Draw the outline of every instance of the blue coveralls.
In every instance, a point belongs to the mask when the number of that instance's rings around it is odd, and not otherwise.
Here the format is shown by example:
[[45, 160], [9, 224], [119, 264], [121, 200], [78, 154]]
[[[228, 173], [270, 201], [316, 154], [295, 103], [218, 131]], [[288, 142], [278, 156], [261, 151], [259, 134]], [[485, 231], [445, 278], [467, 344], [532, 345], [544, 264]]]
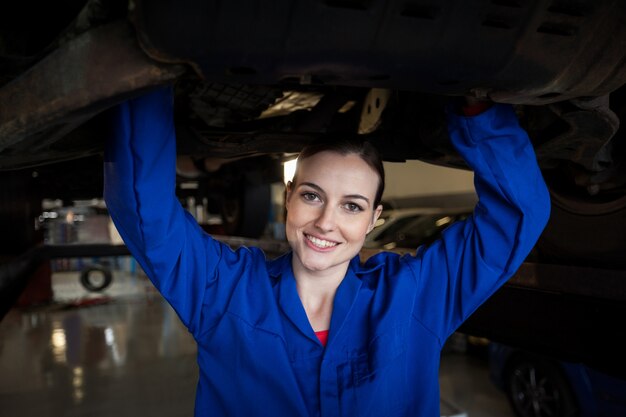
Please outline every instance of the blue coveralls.
[[175, 142], [171, 89], [165, 88], [121, 104], [117, 111], [115, 137], [108, 143], [105, 158], [105, 196], [108, 209], [126, 244], [197, 341], [199, 372], [195, 409], [195, 416], [325, 416], [439, 416], [438, 369], [442, 345], [451, 333], [516, 271], [533, 246], [549, 218], [549, 198], [530, 143], [510, 106], [496, 105], [476, 117], [449, 116], [448, 130], [455, 146], [475, 172], [475, 187], [480, 199], [471, 217], [446, 229], [441, 239], [427, 247], [420, 247], [416, 256], [381, 253], [361, 265], [358, 257], [352, 260], [346, 275], [336, 293], [326, 349], [321, 345], [308, 321], [297, 291], [291, 267], [291, 253], [269, 262], [258, 248], [241, 248], [235, 251], [206, 235], [175, 197]]

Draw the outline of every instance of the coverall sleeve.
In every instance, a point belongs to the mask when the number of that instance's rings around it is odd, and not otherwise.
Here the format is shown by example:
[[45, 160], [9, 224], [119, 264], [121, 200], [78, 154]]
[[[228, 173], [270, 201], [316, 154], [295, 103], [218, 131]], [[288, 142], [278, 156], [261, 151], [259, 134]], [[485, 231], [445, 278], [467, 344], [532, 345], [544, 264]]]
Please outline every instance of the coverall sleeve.
[[474, 173], [474, 184], [479, 200], [472, 215], [466, 221], [455, 223], [444, 231], [441, 239], [430, 246], [418, 248], [416, 257], [408, 262], [417, 279], [418, 291], [414, 309], [414, 317], [437, 335], [442, 343], [453, 332], [490, 296], [516, 272], [538, 239], [548, 220], [550, 208], [549, 194], [538, 166], [533, 148], [525, 131], [520, 127], [514, 110], [510, 105], [496, 104], [478, 116], [466, 117], [448, 111], [448, 130], [452, 142]]
[[[214, 315], [218, 315], [220, 307], [218, 298], [207, 300], [207, 293], [219, 291], [216, 281], [218, 274], [217, 267], [228, 250], [231, 258], [236, 257], [231, 250], [212, 238], [201, 229], [195, 220], [180, 204], [175, 194], [176, 176], [175, 172], [176, 154], [172, 90], [168, 86], [120, 104], [115, 110], [112, 123], [115, 131], [105, 147], [104, 180], [104, 197], [112, 219], [130, 251], [140, 264], [150, 279], [176, 311], [184, 324], [195, 334]], [[203, 308], [203, 304], [209, 301], [215, 305], [211, 311]]]

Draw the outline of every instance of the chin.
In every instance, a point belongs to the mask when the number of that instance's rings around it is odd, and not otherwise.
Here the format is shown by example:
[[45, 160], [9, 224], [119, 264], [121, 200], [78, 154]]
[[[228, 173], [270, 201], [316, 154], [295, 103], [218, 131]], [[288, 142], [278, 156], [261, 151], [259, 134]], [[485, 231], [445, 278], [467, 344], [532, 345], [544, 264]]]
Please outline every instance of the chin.
[[330, 268], [332, 266], [330, 263], [322, 261], [309, 259], [304, 259], [300, 258], [300, 261], [303, 267], [305, 267], [307, 270], [319, 272], [319, 271], [323, 271]]

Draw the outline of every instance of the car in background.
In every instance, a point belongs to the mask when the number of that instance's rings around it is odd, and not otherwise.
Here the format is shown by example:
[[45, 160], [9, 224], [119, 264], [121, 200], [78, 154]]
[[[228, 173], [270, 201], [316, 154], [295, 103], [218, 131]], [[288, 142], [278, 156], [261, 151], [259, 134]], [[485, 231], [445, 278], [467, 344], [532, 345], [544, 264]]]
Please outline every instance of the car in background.
[[522, 349], [492, 342], [489, 346], [489, 359], [490, 377], [494, 384], [505, 392], [517, 416], [522, 417], [611, 417], [626, 416], [626, 379], [604, 373], [579, 363], [574, 363], [555, 359], [529, 352]]
[[427, 245], [433, 242], [440, 236], [442, 231], [456, 221], [466, 219], [471, 213], [473, 208], [430, 208], [424, 207], [420, 208], [402, 209], [384, 211], [373, 230], [368, 235], [364, 243], [364, 249], [398, 250], [403, 249], [409, 249], [413, 251], [422, 245]]

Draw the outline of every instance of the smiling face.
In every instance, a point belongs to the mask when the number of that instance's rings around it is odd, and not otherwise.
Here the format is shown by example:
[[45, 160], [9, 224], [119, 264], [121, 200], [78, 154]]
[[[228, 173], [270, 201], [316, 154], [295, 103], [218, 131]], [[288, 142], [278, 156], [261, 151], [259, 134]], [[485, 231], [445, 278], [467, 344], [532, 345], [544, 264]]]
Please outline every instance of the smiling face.
[[311, 274], [337, 274], [343, 277], [350, 261], [361, 249], [366, 235], [373, 227], [382, 210], [381, 206], [373, 207], [379, 182], [379, 176], [361, 157], [355, 154], [342, 155], [335, 152], [323, 151], [298, 162], [298, 172], [294, 183], [288, 186], [286, 208], [287, 206], [286, 232], [289, 243], [294, 253], [293, 262], [294, 274], [306, 273]]

